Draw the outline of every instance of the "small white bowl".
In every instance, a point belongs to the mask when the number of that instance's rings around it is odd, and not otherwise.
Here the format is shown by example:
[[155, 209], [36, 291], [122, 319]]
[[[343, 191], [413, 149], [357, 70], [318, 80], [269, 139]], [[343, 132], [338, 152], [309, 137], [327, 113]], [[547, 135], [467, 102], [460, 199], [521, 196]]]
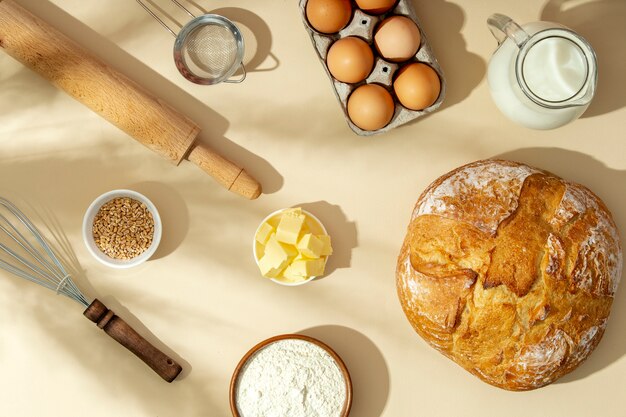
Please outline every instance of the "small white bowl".
[[[353, 392], [352, 380], [349, 372], [342, 358], [329, 346], [317, 339], [307, 336], [299, 334], [284, 334], [269, 338], [259, 343], [252, 348], [245, 354], [236, 367], [231, 378], [229, 390], [229, 399], [231, 410], [233, 417], [244, 417], [239, 411], [237, 396], [237, 391], [240, 377], [245, 373], [247, 363], [251, 359], [260, 351], [273, 343], [279, 343], [288, 340], [297, 340], [310, 343], [324, 350], [332, 359], [342, 374], [345, 385], [346, 398], [339, 417], [348, 417], [352, 406]], [[272, 382], [276, 381], [276, 383], [284, 382], [282, 378], [275, 378]], [[294, 358], [294, 364], [299, 367], [298, 358]]]
[[[287, 210], [293, 209], [291, 208], [285, 208], [276, 211], [270, 214], [260, 222], [260, 223], [254, 234], [253, 241], [253, 254], [255, 262], [258, 265], [260, 258], [259, 252], [262, 246], [256, 239], [256, 236], [261, 226], [266, 222], [273, 220], [273, 218], [277, 217]], [[328, 235], [327, 230], [319, 219], [311, 213], [303, 209], [302, 208], [302, 213], [306, 215], [307, 219], [307, 225], [312, 232], [316, 234], [323, 234]], [[270, 278], [271, 281], [284, 286], [299, 286], [307, 283], [315, 279], [317, 276], [311, 276], [305, 280], [296, 282], [274, 278]], [[328, 256], [323, 257], [327, 262]]]
[[[84, 215], [82, 229], [83, 239], [88, 250], [98, 261], [107, 266], [120, 269], [130, 268], [138, 265], [148, 260], [155, 252], [159, 245], [162, 233], [162, 223], [158, 211], [152, 202], [146, 196], [134, 191], [121, 189], [107, 192], [95, 199], [91, 204]], [[120, 260], [109, 257], [100, 250], [94, 241], [92, 229], [95, 216], [104, 204], [116, 198], [124, 198], [124, 197], [133, 199], [145, 204], [147, 208], [153, 216], [154, 224], [154, 233], [152, 242], [148, 249], [138, 256], [128, 260]]]

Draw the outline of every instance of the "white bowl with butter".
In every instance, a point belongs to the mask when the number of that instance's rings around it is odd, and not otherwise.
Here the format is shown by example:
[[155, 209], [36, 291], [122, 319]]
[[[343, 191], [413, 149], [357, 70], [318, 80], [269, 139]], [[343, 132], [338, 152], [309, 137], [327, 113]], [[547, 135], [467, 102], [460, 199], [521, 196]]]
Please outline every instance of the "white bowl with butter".
[[317, 277], [323, 275], [327, 259], [332, 253], [330, 237], [321, 221], [311, 213], [300, 208], [286, 208], [274, 212], [267, 216], [260, 224], [255, 233], [253, 243], [253, 252], [255, 261], [262, 275], [278, 284], [288, 286], [299, 286], [311, 281]]

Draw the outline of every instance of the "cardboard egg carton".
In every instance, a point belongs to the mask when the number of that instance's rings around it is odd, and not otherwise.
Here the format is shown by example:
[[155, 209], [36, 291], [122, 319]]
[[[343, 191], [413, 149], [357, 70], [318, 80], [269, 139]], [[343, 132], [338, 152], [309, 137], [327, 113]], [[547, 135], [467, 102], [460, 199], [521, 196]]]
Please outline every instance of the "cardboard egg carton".
[[[382, 133], [411, 121], [434, 111], [440, 107], [445, 96], [446, 84], [443, 73], [431, 49], [413, 8], [409, 0], [399, 0], [395, 7], [383, 15], [376, 16], [367, 14], [353, 4], [353, 18], [346, 27], [337, 33], [333, 34], [324, 34], [316, 31], [309, 23], [306, 16], [306, 4], [308, 0], [300, 0], [299, 4], [303, 21], [311, 39], [322, 65], [331, 81], [336, 95], [340, 103], [348, 124], [355, 133], [362, 136], [367, 136]], [[420, 62], [428, 64], [437, 72], [441, 82], [441, 91], [439, 97], [433, 105], [423, 110], [417, 111], [408, 109], [401, 105], [393, 92], [394, 73], [400, 68], [414, 62]], [[351, 84], [338, 81], [331, 74], [326, 63], [326, 59], [329, 48], [335, 41], [350, 36], [359, 37], [366, 41], [371, 47], [375, 57], [374, 68], [368, 77], [362, 82]], [[408, 17], [415, 22], [421, 33], [421, 44], [419, 50], [413, 58], [407, 61], [399, 63], [387, 61], [379, 56], [374, 46], [374, 32], [379, 22], [393, 15], [400, 15]], [[350, 95], [356, 88], [366, 83], [369, 84], [374, 83], [386, 87], [394, 99], [395, 108], [393, 117], [389, 124], [379, 130], [369, 131], [364, 130], [355, 125], [349, 118], [347, 110], [347, 102]]]

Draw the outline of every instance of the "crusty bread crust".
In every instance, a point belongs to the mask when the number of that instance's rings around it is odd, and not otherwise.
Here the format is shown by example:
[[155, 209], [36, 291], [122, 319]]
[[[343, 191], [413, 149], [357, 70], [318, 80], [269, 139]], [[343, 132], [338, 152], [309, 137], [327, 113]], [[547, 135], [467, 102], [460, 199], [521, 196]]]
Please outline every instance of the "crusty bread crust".
[[510, 161], [484, 160], [465, 165], [439, 178], [428, 187], [417, 201], [397, 265], [397, 291], [403, 310], [415, 330], [432, 346], [487, 383], [509, 390], [529, 390], [547, 385], [576, 368], [595, 348], [603, 335], [622, 270], [622, 255], [617, 229], [609, 211], [601, 200], [587, 188], [561, 179], [553, 174]]

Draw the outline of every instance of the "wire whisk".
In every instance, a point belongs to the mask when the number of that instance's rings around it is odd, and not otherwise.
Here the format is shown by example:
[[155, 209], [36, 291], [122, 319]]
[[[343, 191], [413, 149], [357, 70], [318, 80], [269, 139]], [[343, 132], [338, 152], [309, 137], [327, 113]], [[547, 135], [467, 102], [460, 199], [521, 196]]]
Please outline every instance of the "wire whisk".
[[23, 212], [7, 199], [0, 197], [0, 269], [61, 294], [77, 302], [86, 308], [83, 314], [109, 335], [136, 355], [168, 382], [173, 381], [182, 370], [181, 366], [147, 341], [122, 319], [116, 315], [97, 299], [90, 301], [73, 281], [69, 272], [45, 237]]
[[[76, 301], [85, 307], [89, 306], [90, 302], [83, 294], [72, 280], [67, 270], [57, 257], [53, 250], [35, 225], [14, 205], [10, 201], [0, 197], [0, 223], [0, 268], [36, 284], [43, 286]], [[27, 239], [25, 233], [31, 234], [32, 239]]]

